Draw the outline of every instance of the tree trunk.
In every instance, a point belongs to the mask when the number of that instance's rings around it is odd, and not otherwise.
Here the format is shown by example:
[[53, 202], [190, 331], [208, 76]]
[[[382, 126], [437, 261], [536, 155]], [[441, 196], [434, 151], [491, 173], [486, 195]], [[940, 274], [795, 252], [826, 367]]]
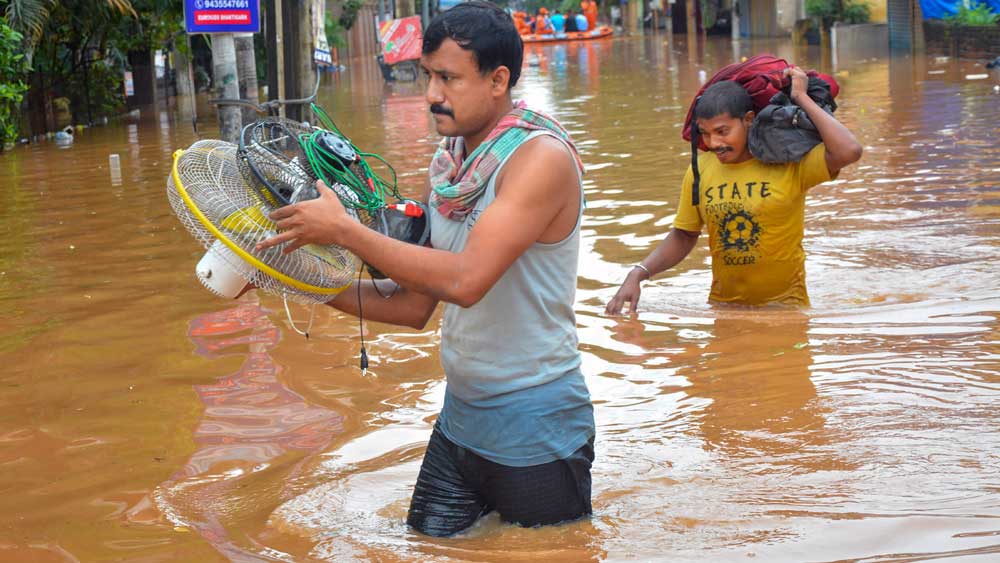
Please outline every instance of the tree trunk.
[[145, 49], [138, 51], [129, 51], [128, 56], [129, 63], [132, 67], [134, 88], [135, 92], [131, 103], [138, 106], [154, 104], [157, 98], [156, 76], [152, 50]]
[[41, 72], [36, 70], [31, 73], [30, 82], [30, 89], [27, 95], [29, 110], [29, 128], [32, 136], [44, 134], [55, 129], [55, 121], [48, 95], [45, 88], [44, 77]]
[[[254, 103], [259, 103], [258, 82], [254, 46], [254, 37], [252, 33], [235, 34], [235, 41], [240, 97]], [[248, 107], [243, 107], [242, 112], [243, 126], [258, 119], [256, 111]]]
[[[174, 56], [176, 75], [176, 87], [178, 96], [187, 96], [196, 94], [194, 84], [192, 66], [190, 57], [175, 47], [173, 52]], [[184, 41], [187, 45], [187, 53], [191, 52], [189, 39], [185, 34], [184, 39], [178, 39], [178, 41]]]
[[[304, 4], [307, 9], [301, 11], [298, 23], [302, 31], [299, 38], [299, 58], [297, 62], [298, 68], [297, 74], [300, 86], [301, 98], [311, 96], [316, 85], [318, 71], [313, 59], [316, 42], [315, 26], [313, 24], [314, 12], [320, 9], [320, 3], [324, 0], [307, 0]], [[312, 119], [309, 105], [302, 106], [300, 119], [307, 121]]]
[[[235, 45], [233, 36], [230, 32], [213, 35], [212, 42], [213, 72], [213, 82], [216, 97], [232, 99], [239, 98], [239, 84], [237, 70]], [[218, 115], [220, 126], [220, 139], [234, 143], [238, 141], [241, 125], [241, 113], [238, 106], [228, 105], [219, 105], [218, 110]]]
[[[190, 56], [186, 55], [176, 48], [176, 41], [175, 44], [174, 54], [176, 73], [177, 107], [182, 119], [191, 121], [193, 129], [197, 133], [197, 104], [196, 99], [197, 91], [195, 87], [193, 76], [193, 66]], [[183, 41], [187, 48], [187, 53], [191, 53], [190, 37], [185, 35], [183, 39], [178, 38], [177, 41]]]

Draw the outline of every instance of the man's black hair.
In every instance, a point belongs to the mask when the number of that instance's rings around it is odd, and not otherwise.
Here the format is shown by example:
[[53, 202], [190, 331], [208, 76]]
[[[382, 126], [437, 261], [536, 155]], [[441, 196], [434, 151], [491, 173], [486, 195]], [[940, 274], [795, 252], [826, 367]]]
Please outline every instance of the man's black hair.
[[457, 5], [440, 13], [432, 19], [424, 33], [422, 48], [423, 55], [433, 53], [439, 48], [445, 39], [451, 39], [464, 49], [472, 51], [476, 59], [480, 72], [486, 74], [501, 66], [507, 67], [510, 73], [508, 89], [515, 87], [520, 75], [523, 58], [523, 42], [510, 16], [494, 4], [480, 0], [471, 0]]
[[730, 117], [741, 119], [748, 112], [753, 110], [753, 100], [744, 88], [739, 84], [730, 80], [717, 82], [708, 87], [697, 101], [693, 118], [695, 122], [701, 119], [710, 119], [728, 112]]

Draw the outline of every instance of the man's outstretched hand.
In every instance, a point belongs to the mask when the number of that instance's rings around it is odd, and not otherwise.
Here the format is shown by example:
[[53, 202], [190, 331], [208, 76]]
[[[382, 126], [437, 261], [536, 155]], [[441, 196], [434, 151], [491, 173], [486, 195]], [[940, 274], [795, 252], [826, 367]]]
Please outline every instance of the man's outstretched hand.
[[641, 292], [641, 270], [635, 268], [628, 275], [615, 295], [608, 303], [605, 310], [605, 315], [621, 315], [625, 302], [630, 303], [628, 314], [634, 316], [637, 312], [637, 307]]
[[256, 250], [260, 251], [284, 243], [288, 243], [283, 249], [283, 253], [289, 253], [307, 244], [329, 245], [342, 243], [346, 238], [346, 232], [353, 221], [333, 190], [320, 180], [317, 184], [319, 195], [317, 199], [297, 203], [280, 208], [270, 214], [269, 218], [275, 222], [279, 234], [256, 244]]

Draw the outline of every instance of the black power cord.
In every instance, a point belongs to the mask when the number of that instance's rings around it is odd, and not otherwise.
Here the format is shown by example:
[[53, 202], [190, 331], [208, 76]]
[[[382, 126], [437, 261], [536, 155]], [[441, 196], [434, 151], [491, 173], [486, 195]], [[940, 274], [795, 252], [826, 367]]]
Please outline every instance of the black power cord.
[[364, 330], [363, 323], [362, 294], [361, 284], [362, 280], [363, 268], [359, 269], [357, 288], [358, 314], [361, 343], [360, 356], [360, 368], [362, 372], [362, 376], [366, 376], [369, 362], [365, 346]]

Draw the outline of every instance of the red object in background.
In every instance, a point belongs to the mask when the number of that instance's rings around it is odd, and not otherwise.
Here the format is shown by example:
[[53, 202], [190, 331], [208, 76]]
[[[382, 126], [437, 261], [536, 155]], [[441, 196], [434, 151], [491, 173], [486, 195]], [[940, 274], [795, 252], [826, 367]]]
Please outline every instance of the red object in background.
[[382, 23], [379, 27], [379, 39], [385, 64], [390, 65], [404, 61], [420, 59], [422, 44], [422, 27], [419, 15], [409, 17], [391, 20]]
[[[708, 87], [717, 82], [731, 80], [741, 84], [753, 99], [754, 111], [759, 112], [768, 105], [771, 97], [790, 84], [790, 79], [784, 75], [784, 70], [791, 66], [786, 60], [777, 58], [772, 55], [765, 54], [755, 56], [744, 62], [731, 64], [719, 71], [700, 88], [695, 97], [701, 96]], [[830, 85], [832, 95], [835, 99], [839, 92], [839, 86], [832, 76], [819, 73], [813, 70], [807, 70], [805, 74], [823, 79]], [[688, 142], [691, 138], [691, 120], [694, 105], [693, 101], [688, 111], [682, 136]], [[703, 151], [709, 150], [699, 138], [699, 148]]]

